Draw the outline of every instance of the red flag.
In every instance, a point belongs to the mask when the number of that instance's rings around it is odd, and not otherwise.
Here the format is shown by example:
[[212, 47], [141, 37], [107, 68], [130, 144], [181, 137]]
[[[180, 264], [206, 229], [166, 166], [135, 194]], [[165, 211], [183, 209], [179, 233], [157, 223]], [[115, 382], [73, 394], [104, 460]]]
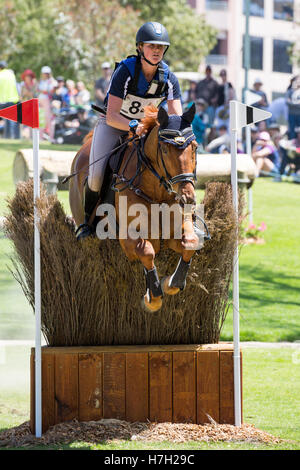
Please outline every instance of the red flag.
[[23, 124], [29, 126], [33, 128], [39, 128], [39, 113], [38, 98], [33, 99], [29, 100], [0, 110], [0, 117]]

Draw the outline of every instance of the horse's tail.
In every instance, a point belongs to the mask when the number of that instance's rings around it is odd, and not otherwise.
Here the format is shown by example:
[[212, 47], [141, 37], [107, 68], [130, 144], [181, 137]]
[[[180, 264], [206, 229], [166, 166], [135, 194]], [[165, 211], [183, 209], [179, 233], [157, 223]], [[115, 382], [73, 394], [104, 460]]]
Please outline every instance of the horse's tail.
[[83, 140], [83, 144], [87, 143], [86, 142], [92, 138], [94, 131], [93, 129], [92, 131], [91, 131], [85, 136]]

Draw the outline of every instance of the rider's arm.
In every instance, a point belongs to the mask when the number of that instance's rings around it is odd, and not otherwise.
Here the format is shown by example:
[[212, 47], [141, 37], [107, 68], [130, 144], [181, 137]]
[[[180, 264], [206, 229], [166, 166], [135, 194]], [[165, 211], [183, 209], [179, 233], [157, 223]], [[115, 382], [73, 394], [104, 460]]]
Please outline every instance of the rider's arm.
[[167, 101], [168, 109], [168, 114], [171, 115], [171, 114], [182, 115], [182, 107], [180, 99], [177, 99], [173, 100], [169, 100]]
[[109, 94], [108, 99], [106, 118], [106, 120], [107, 124], [115, 128], [126, 131], [129, 131], [129, 120], [121, 115], [120, 112], [123, 100], [120, 98], [116, 96]]
[[169, 115], [174, 114], [178, 115], [182, 115], [181, 94], [180, 86], [177, 78], [174, 73], [170, 72], [169, 74], [168, 83], [168, 91], [166, 97], [167, 98], [168, 112]]

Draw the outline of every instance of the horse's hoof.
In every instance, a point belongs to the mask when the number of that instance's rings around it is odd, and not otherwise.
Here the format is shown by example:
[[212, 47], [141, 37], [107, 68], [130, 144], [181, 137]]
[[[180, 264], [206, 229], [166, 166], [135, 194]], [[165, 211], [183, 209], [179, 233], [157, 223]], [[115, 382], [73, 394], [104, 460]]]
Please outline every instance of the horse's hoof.
[[163, 277], [161, 281], [161, 287], [164, 293], [170, 295], [175, 295], [181, 290], [177, 287], [170, 287], [169, 284], [171, 277], [172, 276], [165, 276], [167, 277]]
[[148, 293], [146, 293], [142, 299], [142, 306], [146, 311], [151, 312], [155, 312], [159, 310], [162, 306], [162, 297], [152, 297], [151, 302], [150, 301], [150, 297]]

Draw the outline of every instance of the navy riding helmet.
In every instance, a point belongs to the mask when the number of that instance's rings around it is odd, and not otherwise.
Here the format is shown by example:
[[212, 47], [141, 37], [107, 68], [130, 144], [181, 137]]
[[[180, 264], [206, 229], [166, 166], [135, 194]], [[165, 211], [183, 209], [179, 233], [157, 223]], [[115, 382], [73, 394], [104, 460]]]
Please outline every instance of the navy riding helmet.
[[145, 43], [160, 44], [168, 46], [170, 45], [170, 42], [167, 30], [162, 24], [155, 22], [147, 22], [141, 26], [136, 35], [136, 46], [139, 43]]

